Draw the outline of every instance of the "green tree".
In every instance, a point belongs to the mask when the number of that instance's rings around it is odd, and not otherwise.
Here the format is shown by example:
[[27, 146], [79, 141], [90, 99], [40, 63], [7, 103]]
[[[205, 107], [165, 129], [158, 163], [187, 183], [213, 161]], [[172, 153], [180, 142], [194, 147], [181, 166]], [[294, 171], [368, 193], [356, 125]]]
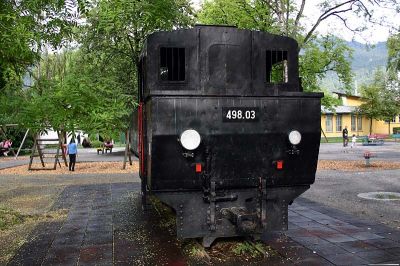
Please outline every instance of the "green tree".
[[372, 119], [380, 119], [381, 115], [380, 116], [381, 103], [382, 103], [380, 95], [382, 90], [386, 87], [385, 80], [383, 71], [378, 70], [374, 75], [374, 79], [372, 83], [368, 85], [364, 84], [361, 86], [360, 91], [362, 96], [365, 100], [363, 104], [362, 104], [357, 108], [357, 112], [362, 114], [370, 120], [370, 124], [369, 133], [372, 134]]
[[231, 25], [244, 29], [259, 30], [272, 32], [277, 34], [279, 30], [275, 25], [270, 11], [266, 4], [260, 1], [240, 0], [213, 0], [215, 1], [206, 0], [203, 5], [202, 8], [198, 14], [198, 19], [201, 23], [206, 24]]
[[[319, 80], [325, 77], [328, 72], [332, 71], [337, 74], [339, 79], [342, 83], [347, 91], [351, 91], [352, 77], [351, 67], [349, 61], [352, 55], [352, 50], [341, 40], [331, 35], [325, 36], [318, 38], [314, 35], [316, 27], [307, 33], [301, 23], [301, 19], [303, 15], [304, 6], [297, 8], [293, 1], [288, 1], [236, 0], [232, 1], [224, 0], [214, 0], [205, 2], [198, 16], [201, 23], [233, 25], [242, 28], [266, 31], [277, 34], [289, 36], [295, 38], [299, 43], [301, 51], [299, 60], [300, 66], [300, 74], [302, 77], [304, 91], [324, 91], [319, 85]], [[325, 89], [326, 97], [322, 102], [325, 107], [331, 108], [337, 102]]]
[[20, 117], [21, 109], [31, 103], [29, 98], [31, 91], [28, 89], [31, 84], [28, 86], [23, 85], [24, 78], [29, 70], [34, 69], [36, 64], [40, 61], [41, 55], [46, 47], [51, 47], [55, 48], [59, 47], [72, 37], [73, 30], [76, 28], [79, 12], [85, 5], [85, 0], [49, 0], [45, 1], [37, 0], [23, 0], [19, 1], [7, 0], [2, 0], [0, 3], [0, 103], [2, 112], [0, 112], [0, 124], [7, 123], [20, 123], [17, 118]]
[[95, 130], [109, 134], [114, 131], [122, 131], [127, 129], [130, 123], [130, 115], [136, 104], [137, 91], [136, 70], [138, 59], [146, 37], [154, 31], [169, 30], [190, 26], [193, 22], [193, 12], [188, 1], [184, 0], [148, 0], [138, 1], [118, 0], [116, 1], [99, 1], [96, 7], [87, 12], [87, 24], [81, 28], [79, 41], [82, 45], [80, 49], [80, 55], [76, 62], [76, 74], [71, 82], [76, 82], [81, 91], [95, 91], [97, 96], [96, 103], [86, 107], [91, 115], [79, 124], [83, 130]]
[[319, 81], [325, 77], [328, 72], [334, 72], [342, 83], [346, 91], [350, 93], [351, 89], [352, 79], [353, 75], [351, 70], [351, 66], [349, 61], [352, 57], [352, 50], [346, 45], [344, 41], [332, 35], [328, 35], [317, 39], [304, 45], [303, 50], [299, 58], [300, 75], [302, 76], [303, 86], [306, 91], [321, 91]]
[[[305, 27], [304, 20], [305, 16], [304, 12], [307, 5], [312, 1], [303, 0], [299, 1], [295, 0], [255, 0], [251, 2], [260, 2], [267, 6], [270, 13], [275, 24], [279, 30], [278, 34], [292, 37], [298, 40], [301, 48], [305, 44], [314, 40], [316, 35], [318, 35], [318, 29], [323, 22], [335, 19], [341, 22], [347, 29], [355, 34], [359, 33], [365, 30], [368, 26], [375, 25], [387, 26], [392, 28], [396, 26], [388, 13], [390, 12], [399, 13], [399, 0], [393, 0], [388, 1], [384, 0], [378, 0], [374, 1], [366, 0], [356, 0], [334, 1], [328, 0], [320, 1], [317, 8], [313, 11], [316, 18], [309, 27]], [[378, 8], [384, 9], [387, 12], [377, 12], [373, 12]], [[349, 23], [356, 20], [358, 23]]]
[[[75, 103], [83, 100], [76, 93], [76, 88], [69, 86], [67, 78], [70, 74], [70, 63], [74, 53], [68, 52], [63, 52], [54, 54], [43, 54], [42, 59], [31, 72], [31, 77], [33, 80], [33, 84], [27, 88], [23, 89], [21, 97], [19, 99], [21, 105], [15, 117], [17, 121], [26, 127], [36, 131], [52, 129], [57, 130], [74, 130], [75, 126], [72, 118], [78, 114], [82, 115], [80, 111], [75, 109]], [[70, 95], [77, 97], [72, 100]]]
[[[0, 6], [0, 90], [4, 88], [8, 82], [11, 82], [10, 86], [15, 86], [17, 82], [21, 82], [20, 78], [24, 75], [27, 67], [32, 65], [39, 60], [41, 51], [45, 45], [50, 45], [56, 47], [63, 43], [66, 37], [71, 37], [72, 32], [78, 18], [77, 7], [74, 0], [50, 0], [46, 1], [34, 0], [24, 0], [20, 1], [6, 0], [1, 0]], [[82, 8], [84, 4], [84, 0], [77, 0]]]
[[370, 122], [370, 135], [372, 132], [372, 119], [380, 120], [384, 120], [388, 121], [389, 133], [390, 135], [390, 122], [392, 118], [396, 115], [400, 113], [400, 104], [399, 97], [395, 95], [397, 92], [389, 86], [388, 87], [387, 76], [385, 72], [381, 70], [377, 70], [374, 75], [374, 79], [372, 83], [367, 85], [363, 84], [361, 87], [361, 95], [364, 97], [365, 101], [362, 105], [359, 106], [357, 111], [362, 114], [369, 118]]
[[390, 131], [390, 127], [392, 119], [396, 116], [400, 114], [400, 99], [398, 96], [398, 91], [397, 91], [393, 89], [389, 87], [391, 86], [386, 86], [385, 90], [382, 92], [382, 96], [381, 115], [380, 113], [381, 120], [384, 120], [388, 122], [388, 133], [389, 135], [394, 133]]
[[[12, 69], [9, 64], [0, 70], [6, 78], [0, 81], [6, 85], [0, 97], [0, 102], [5, 113], [0, 114], [1, 121], [9, 120], [20, 123], [27, 127], [37, 130], [49, 129], [73, 131], [79, 128], [88, 132], [98, 132], [109, 136], [128, 127], [137, 92], [136, 77], [137, 60], [145, 39], [151, 32], [159, 30], [169, 30], [189, 25], [193, 20], [193, 13], [188, 2], [184, 0], [129, 1], [125, 0], [113, 1], [101, 0], [90, 6], [82, 0], [78, 1], [81, 10], [85, 7], [85, 22], [78, 27], [75, 22], [78, 15], [72, 1], [22, 1], [21, 8], [13, 0], [6, 3], [11, 11], [19, 7], [13, 14], [25, 13], [28, 20], [25, 25], [21, 22], [23, 32], [29, 35], [24, 42], [26, 51], [33, 58], [29, 60], [19, 60], [22, 64]], [[74, 37], [80, 43], [76, 51], [66, 51], [48, 55], [43, 49], [49, 45], [59, 47], [64, 44], [65, 37]], [[29, 69], [34, 83], [22, 88], [21, 83], [22, 74]], [[5, 55], [15, 59], [12, 51], [1, 50]], [[11, 23], [4, 28], [10, 31], [14, 30]], [[12, 48], [11, 38], [7, 47]], [[11, 85], [13, 80], [9, 77], [14, 77], [15, 84]], [[2, 36], [9, 36], [1, 31]], [[21, 53], [17, 50], [15, 56]], [[32, 27], [25, 30], [25, 26]]]
[[400, 69], [400, 33], [399, 33], [391, 35], [388, 39], [387, 43], [388, 53], [388, 60], [387, 67], [389, 75], [390, 80], [398, 82]]

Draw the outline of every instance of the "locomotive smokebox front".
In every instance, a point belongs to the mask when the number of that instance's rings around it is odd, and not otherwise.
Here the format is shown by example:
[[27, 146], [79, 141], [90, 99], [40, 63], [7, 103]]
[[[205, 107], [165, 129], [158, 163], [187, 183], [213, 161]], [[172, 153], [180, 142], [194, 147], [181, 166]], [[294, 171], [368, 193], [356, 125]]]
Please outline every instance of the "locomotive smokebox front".
[[140, 64], [140, 105], [137, 135], [133, 138], [140, 159], [143, 194], [151, 193], [176, 210], [177, 218], [177, 235], [181, 238], [202, 238], [205, 246], [210, 245], [215, 238], [245, 235], [258, 235], [266, 231], [287, 229], [287, 207], [295, 198], [308, 189], [315, 179], [320, 137], [320, 100], [322, 94], [302, 92], [299, 84], [297, 43], [290, 38], [227, 27], [212, 27], [200, 26], [193, 29], [155, 33], [149, 37]]

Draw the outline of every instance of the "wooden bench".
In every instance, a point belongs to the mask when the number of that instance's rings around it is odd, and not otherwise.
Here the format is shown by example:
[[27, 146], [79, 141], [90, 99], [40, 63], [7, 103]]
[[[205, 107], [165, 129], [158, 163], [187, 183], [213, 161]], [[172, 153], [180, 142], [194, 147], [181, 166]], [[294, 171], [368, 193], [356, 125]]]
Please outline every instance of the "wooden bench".
[[381, 139], [385, 139], [389, 137], [389, 135], [385, 134], [372, 134], [368, 136], [371, 138]]
[[393, 134], [392, 137], [392, 139], [393, 137], [396, 143], [399, 138], [400, 140], [400, 133], [396, 133], [398, 134]]
[[101, 151], [103, 155], [104, 153], [104, 148], [102, 147], [98, 147], [97, 149], [97, 153], [98, 155]]
[[107, 145], [109, 146], [103, 145], [101, 146], [103, 147], [98, 147], [97, 149], [97, 153], [98, 155], [101, 151], [102, 154], [107, 153], [108, 150], [111, 154], [112, 153], [113, 145]]
[[104, 150], [105, 148], [105, 152], [106, 154], [108, 150], [111, 154], [112, 153], [113, 145], [109, 146], [105, 146]]
[[384, 143], [384, 139], [388, 137], [388, 135], [380, 134], [370, 134], [372, 135], [362, 137], [362, 141], [363, 141], [362, 145], [364, 146], [377, 145], [383, 145]]
[[111, 154], [112, 153], [113, 145], [114, 144], [110, 141], [105, 141], [102, 146], [103, 146], [104, 150], [105, 148], [105, 152], [106, 154], [108, 150]]

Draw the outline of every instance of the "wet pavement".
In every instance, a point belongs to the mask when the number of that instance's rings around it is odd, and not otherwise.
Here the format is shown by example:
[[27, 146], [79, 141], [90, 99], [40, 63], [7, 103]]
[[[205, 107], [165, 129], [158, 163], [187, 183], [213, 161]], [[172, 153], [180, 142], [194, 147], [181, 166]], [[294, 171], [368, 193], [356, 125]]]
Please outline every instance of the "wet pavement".
[[[114, 183], [74, 185], [66, 187], [53, 206], [52, 210], [65, 209], [69, 211], [65, 222], [40, 224], [8, 264], [11, 265], [187, 265], [180, 246], [173, 235], [157, 226], [156, 217], [141, 211], [139, 195], [140, 185], [138, 182]], [[358, 219], [353, 216], [300, 197], [289, 209], [289, 231], [284, 233], [266, 234], [262, 239], [287, 260], [284, 265], [364, 265], [372, 263], [400, 263], [400, 231], [372, 222]]]

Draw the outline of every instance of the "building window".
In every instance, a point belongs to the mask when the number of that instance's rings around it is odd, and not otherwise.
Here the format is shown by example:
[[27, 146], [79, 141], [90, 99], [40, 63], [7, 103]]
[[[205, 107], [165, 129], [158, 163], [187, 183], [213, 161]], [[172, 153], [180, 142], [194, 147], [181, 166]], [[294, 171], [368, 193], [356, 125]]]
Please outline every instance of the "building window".
[[185, 81], [185, 48], [167, 47], [160, 47], [160, 71], [159, 76], [162, 81]]
[[337, 114], [336, 119], [336, 131], [338, 131], [338, 132], [342, 131], [342, 116], [341, 114]]
[[360, 115], [358, 116], [357, 117], [357, 131], [362, 131], [362, 116]]
[[288, 52], [286, 51], [277, 51], [267, 50], [266, 53], [266, 78], [268, 83], [278, 84], [281, 83], [287, 83], [288, 81]]
[[333, 121], [332, 117], [334, 116], [330, 115], [326, 115], [326, 131], [328, 132], [332, 132], [333, 130], [333, 126], [332, 119]]
[[356, 131], [356, 121], [357, 123], [356, 119], [356, 116], [357, 115], [353, 114], [351, 116], [351, 131]]
[[396, 116], [393, 116], [392, 121], [390, 122], [395, 123], [396, 121]]

